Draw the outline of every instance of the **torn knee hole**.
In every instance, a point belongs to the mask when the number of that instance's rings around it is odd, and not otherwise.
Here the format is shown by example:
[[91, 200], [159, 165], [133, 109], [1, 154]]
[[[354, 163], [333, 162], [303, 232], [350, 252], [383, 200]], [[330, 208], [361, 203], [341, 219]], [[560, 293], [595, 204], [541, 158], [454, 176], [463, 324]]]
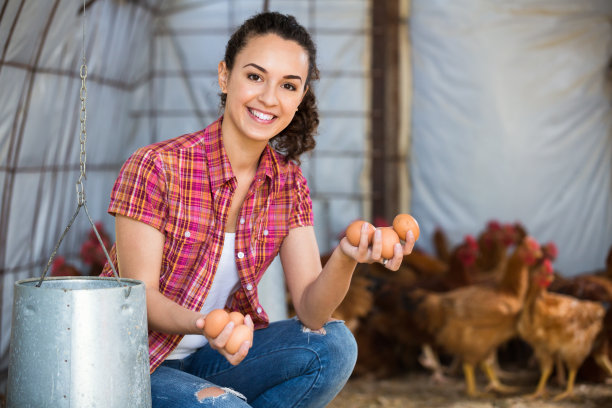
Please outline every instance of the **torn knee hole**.
[[225, 391], [217, 387], [208, 387], [199, 391], [196, 395], [198, 399], [200, 401], [206, 398], [212, 397], [216, 397], [220, 395], [224, 394]]

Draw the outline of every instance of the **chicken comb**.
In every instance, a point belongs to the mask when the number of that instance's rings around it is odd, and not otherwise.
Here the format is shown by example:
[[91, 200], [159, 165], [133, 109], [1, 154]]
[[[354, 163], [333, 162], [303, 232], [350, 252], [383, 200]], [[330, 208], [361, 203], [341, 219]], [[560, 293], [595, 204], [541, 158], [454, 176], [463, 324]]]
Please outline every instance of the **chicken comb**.
[[548, 275], [552, 275], [554, 271], [551, 260], [547, 259], [545, 259], [542, 263], [543, 269]]
[[541, 250], [540, 244], [539, 244], [537, 240], [530, 236], [527, 236], [525, 239], [526, 245], [529, 250], [533, 252], [537, 252], [537, 251]]
[[542, 247], [543, 254], [546, 258], [551, 260], [552, 261], [553, 261], [557, 258], [558, 254], [558, 249], [555, 243], [551, 241], [547, 243]]
[[498, 231], [502, 229], [501, 223], [497, 220], [491, 220], [487, 223], [487, 227], [486, 229], [490, 231]]
[[374, 218], [373, 223], [376, 228], [383, 227], [388, 227], [392, 225], [388, 222], [388, 220], [381, 216], [378, 216]]
[[476, 239], [471, 235], [469, 234], [464, 237], [464, 243], [471, 249], [477, 250], [478, 246]]
[[508, 247], [515, 243], [517, 239], [517, 235], [518, 235], [514, 224], [513, 224], [507, 223], [509, 224], [504, 224], [502, 227], [502, 241], [505, 246]]

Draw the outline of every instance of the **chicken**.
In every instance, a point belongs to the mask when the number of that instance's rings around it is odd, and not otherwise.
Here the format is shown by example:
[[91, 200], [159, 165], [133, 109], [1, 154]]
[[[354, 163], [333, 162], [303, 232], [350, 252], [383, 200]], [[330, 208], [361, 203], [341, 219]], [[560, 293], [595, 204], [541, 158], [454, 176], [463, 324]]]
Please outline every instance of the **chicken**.
[[[612, 304], [612, 282], [609, 277], [609, 272], [612, 267], [611, 260], [612, 248], [606, 260], [606, 269], [582, 274], [570, 278], [566, 278], [555, 272], [553, 281], [548, 288], [549, 292], [564, 294], [583, 300], [597, 301], [606, 304]], [[612, 309], [608, 307], [603, 322], [603, 327], [593, 347], [591, 354], [579, 371], [578, 376], [590, 381], [602, 382], [612, 378], [612, 363], [610, 359], [612, 336]], [[554, 243], [548, 243], [550, 258], [552, 262], [556, 256], [557, 251]], [[563, 376], [563, 370], [557, 363], [557, 376]], [[559, 383], [564, 384], [564, 378], [558, 378]]]
[[421, 327], [429, 333], [437, 344], [453, 355], [458, 356], [463, 363], [467, 395], [474, 396], [479, 394], [476, 388], [474, 370], [475, 364], [481, 364], [490, 380], [490, 388], [502, 392], [509, 390], [499, 381], [488, 361], [500, 345], [516, 336], [516, 324], [527, 291], [529, 267], [541, 256], [540, 246], [532, 237], [526, 237], [513, 251], [501, 280], [495, 285], [473, 285], [462, 287], [446, 293], [437, 293], [416, 289], [407, 297], [406, 302], [411, 301], [415, 317]]
[[484, 231], [479, 234], [477, 238], [479, 251], [479, 255], [476, 261], [477, 271], [472, 280], [474, 282], [494, 282], [499, 280], [505, 269], [508, 259], [507, 252], [510, 247], [519, 243], [526, 235], [523, 227], [519, 223], [511, 224], [502, 224], [492, 219], [487, 225]]
[[547, 289], [553, 278], [553, 270], [550, 260], [545, 259], [540, 266], [534, 269], [531, 274], [530, 285], [524, 308], [520, 315], [517, 327], [520, 337], [532, 347], [536, 358], [540, 366], [541, 374], [536, 390], [528, 397], [533, 398], [543, 396], [546, 392], [546, 383], [551, 373], [555, 358], [560, 358], [565, 364], [569, 371], [566, 390], [554, 398], [557, 401], [572, 395], [576, 374], [579, 368], [592, 349], [595, 339], [601, 330], [605, 311], [600, 303], [578, 299], [565, 295], [550, 293]]
[[434, 231], [432, 239], [435, 250], [435, 256], [443, 262], [448, 263], [450, 258], [450, 252], [449, 240], [445, 232], [441, 227], [437, 227]]

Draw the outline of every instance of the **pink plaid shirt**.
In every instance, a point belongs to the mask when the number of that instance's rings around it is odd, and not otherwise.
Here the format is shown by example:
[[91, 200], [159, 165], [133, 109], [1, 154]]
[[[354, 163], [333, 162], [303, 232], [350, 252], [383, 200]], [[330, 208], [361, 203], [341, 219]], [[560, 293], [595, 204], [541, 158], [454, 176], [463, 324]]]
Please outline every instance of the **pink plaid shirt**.
[[[221, 117], [203, 130], [138, 149], [124, 164], [114, 185], [108, 210], [110, 214], [120, 214], [145, 223], [161, 231], [165, 236], [160, 278], [160, 290], [166, 297], [191, 310], [200, 310], [212, 284], [222, 252], [226, 223], [233, 193], [237, 182], [222, 144]], [[267, 145], [262, 154], [256, 174], [239, 214], [236, 227], [235, 258], [240, 278], [240, 288], [230, 298], [228, 308], [251, 314], [256, 328], [266, 327], [269, 320], [258, 299], [257, 286], [263, 274], [277, 254], [284, 238], [291, 228], [313, 224], [312, 204], [307, 183], [299, 167], [286, 159]], [[172, 335], [149, 330], [150, 367], [152, 373], [182, 339], [182, 335]], [[101, 276], [113, 276], [110, 266], [106, 265]], [[113, 245], [110, 255], [116, 266], [116, 249]]]

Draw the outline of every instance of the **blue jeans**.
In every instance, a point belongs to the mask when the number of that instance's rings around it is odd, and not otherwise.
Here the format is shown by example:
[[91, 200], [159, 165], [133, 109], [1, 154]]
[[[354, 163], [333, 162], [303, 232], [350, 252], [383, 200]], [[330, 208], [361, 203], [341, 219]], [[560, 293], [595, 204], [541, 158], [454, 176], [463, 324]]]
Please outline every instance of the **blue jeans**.
[[[342, 321], [332, 321], [325, 324], [323, 333], [314, 332], [304, 328], [300, 321], [295, 318], [271, 323], [268, 328], [254, 331], [253, 345], [245, 359], [238, 366], [233, 366], [219, 353], [207, 345], [182, 360], [167, 360], [151, 374], [152, 408], [162, 408], [214, 407], [218, 408], [237, 407], [289, 408], [294, 407], [324, 407], [339, 393], [351, 374], [357, 358], [357, 347], [354, 337]], [[225, 392], [217, 397], [207, 397], [199, 402], [196, 394], [201, 390], [212, 386], [222, 388]]]

